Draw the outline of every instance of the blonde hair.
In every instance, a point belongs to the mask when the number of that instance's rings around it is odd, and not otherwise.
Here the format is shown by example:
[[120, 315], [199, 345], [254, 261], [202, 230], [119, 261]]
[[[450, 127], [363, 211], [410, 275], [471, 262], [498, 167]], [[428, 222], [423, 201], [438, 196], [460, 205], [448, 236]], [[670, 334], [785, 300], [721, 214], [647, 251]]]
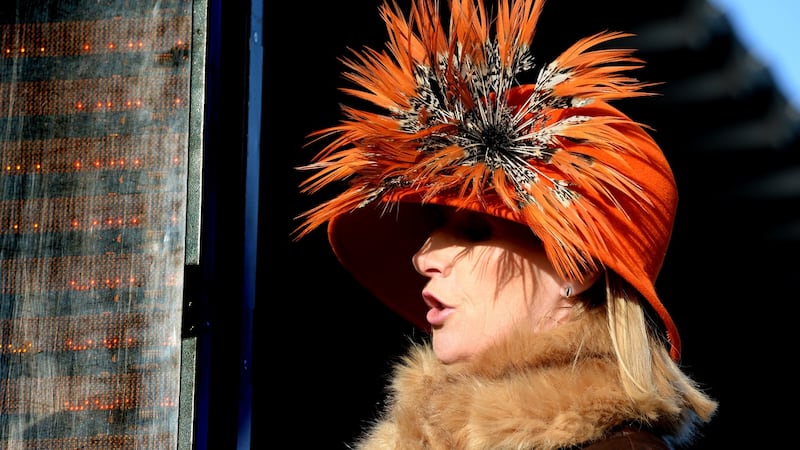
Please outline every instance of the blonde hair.
[[651, 323], [637, 292], [620, 277], [612, 272], [606, 272], [606, 295], [607, 321], [614, 352], [618, 361], [621, 379], [626, 393], [635, 401], [642, 398], [661, 398], [678, 414], [687, 408], [693, 411], [701, 421], [706, 422], [710, 420], [717, 408], [717, 402], [704, 393], [696, 382], [670, 357], [665, 340], [659, 336], [655, 323]]

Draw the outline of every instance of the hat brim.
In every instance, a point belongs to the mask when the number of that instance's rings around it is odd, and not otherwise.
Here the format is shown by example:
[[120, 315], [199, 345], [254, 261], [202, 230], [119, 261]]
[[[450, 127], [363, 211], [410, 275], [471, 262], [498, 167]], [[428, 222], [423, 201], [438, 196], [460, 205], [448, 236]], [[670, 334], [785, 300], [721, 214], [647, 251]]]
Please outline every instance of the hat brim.
[[[493, 202], [471, 203], [445, 196], [424, 199], [417, 192], [407, 191], [390, 199], [391, 207], [387, 207], [387, 203], [375, 202], [333, 218], [328, 224], [328, 239], [337, 258], [359, 283], [394, 312], [421, 330], [430, 331], [430, 326], [426, 319], [427, 307], [422, 300], [421, 293], [427, 279], [416, 271], [411, 258], [423, 245], [435, 226], [430, 209], [432, 205], [442, 205], [472, 210], [511, 220], [520, 221], [506, 208]], [[606, 268], [617, 272], [630, 283], [647, 301], [661, 319], [672, 346], [671, 353], [677, 360], [680, 350], [680, 339], [672, 319], [660, 301], [646, 273], [634, 273], [624, 264], [615, 258], [599, 258]]]
[[330, 221], [328, 228], [328, 235], [331, 246], [337, 258], [359, 283], [396, 313], [419, 328], [429, 331], [429, 325], [425, 319], [427, 308], [420, 295], [427, 279], [413, 269], [412, 257], [425, 241], [432, 229], [432, 225], [425, 212], [425, 206], [418, 203], [404, 202], [394, 206], [393, 211], [386, 212], [378, 205], [369, 205], [341, 215]]

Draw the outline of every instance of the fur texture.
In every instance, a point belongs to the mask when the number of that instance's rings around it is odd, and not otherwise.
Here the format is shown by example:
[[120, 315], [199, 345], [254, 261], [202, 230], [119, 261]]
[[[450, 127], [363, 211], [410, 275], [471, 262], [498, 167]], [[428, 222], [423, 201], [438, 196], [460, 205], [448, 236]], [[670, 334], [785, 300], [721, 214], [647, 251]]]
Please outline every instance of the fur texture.
[[354, 446], [359, 450], [412, 449], [559, 449], [596, 442], [627, 426], [646, 428], [677, 445], [689, 442], [696, 426], [694, 416], [664, 381], [660, 394], [632, 400], [623, 390], [602, 311], [588, 312], [579, 320], [542, 334], [520, 331], [469, 362], [449, 365], [439, 362], [429, 345], [416, 345], [396, 368], [385, 413]]

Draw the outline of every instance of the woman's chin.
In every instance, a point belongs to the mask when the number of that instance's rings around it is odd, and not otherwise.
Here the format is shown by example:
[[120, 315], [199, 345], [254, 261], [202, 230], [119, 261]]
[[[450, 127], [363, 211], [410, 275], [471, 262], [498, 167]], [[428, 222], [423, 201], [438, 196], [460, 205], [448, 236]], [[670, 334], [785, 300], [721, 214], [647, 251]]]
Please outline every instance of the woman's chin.
[[449, 364], [461, 361], [467, 359], [471, 353], [464, 348], [464, 342], [447, 335], [440, 331], [433, 334], [432, 345], [436, 357], [444, 364]]

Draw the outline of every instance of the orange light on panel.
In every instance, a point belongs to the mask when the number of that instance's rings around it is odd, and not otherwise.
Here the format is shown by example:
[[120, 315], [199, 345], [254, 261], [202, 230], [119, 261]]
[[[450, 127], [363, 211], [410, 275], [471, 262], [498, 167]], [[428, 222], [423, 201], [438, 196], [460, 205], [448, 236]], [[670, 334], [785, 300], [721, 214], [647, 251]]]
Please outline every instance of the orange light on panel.
[[108, 349], [113, 349], [118, 347], [119, 345], [119, 339], [115, 337], [116, 338], [107, 338], [103, 340], [103, 346]]
[[21, 347], [23, 348], [18, 348], [13, 350], [13, 353], [21, 354], [28, 353], [29, 348], [25, 347]]
[[26, 342], [21, 345], [15, 345], [11, 343], [6, 344], [1, 347], [2, 353], [11, 354], [23, 354], [27, 353], [31, 350], [32, 346], [32, 342]]

